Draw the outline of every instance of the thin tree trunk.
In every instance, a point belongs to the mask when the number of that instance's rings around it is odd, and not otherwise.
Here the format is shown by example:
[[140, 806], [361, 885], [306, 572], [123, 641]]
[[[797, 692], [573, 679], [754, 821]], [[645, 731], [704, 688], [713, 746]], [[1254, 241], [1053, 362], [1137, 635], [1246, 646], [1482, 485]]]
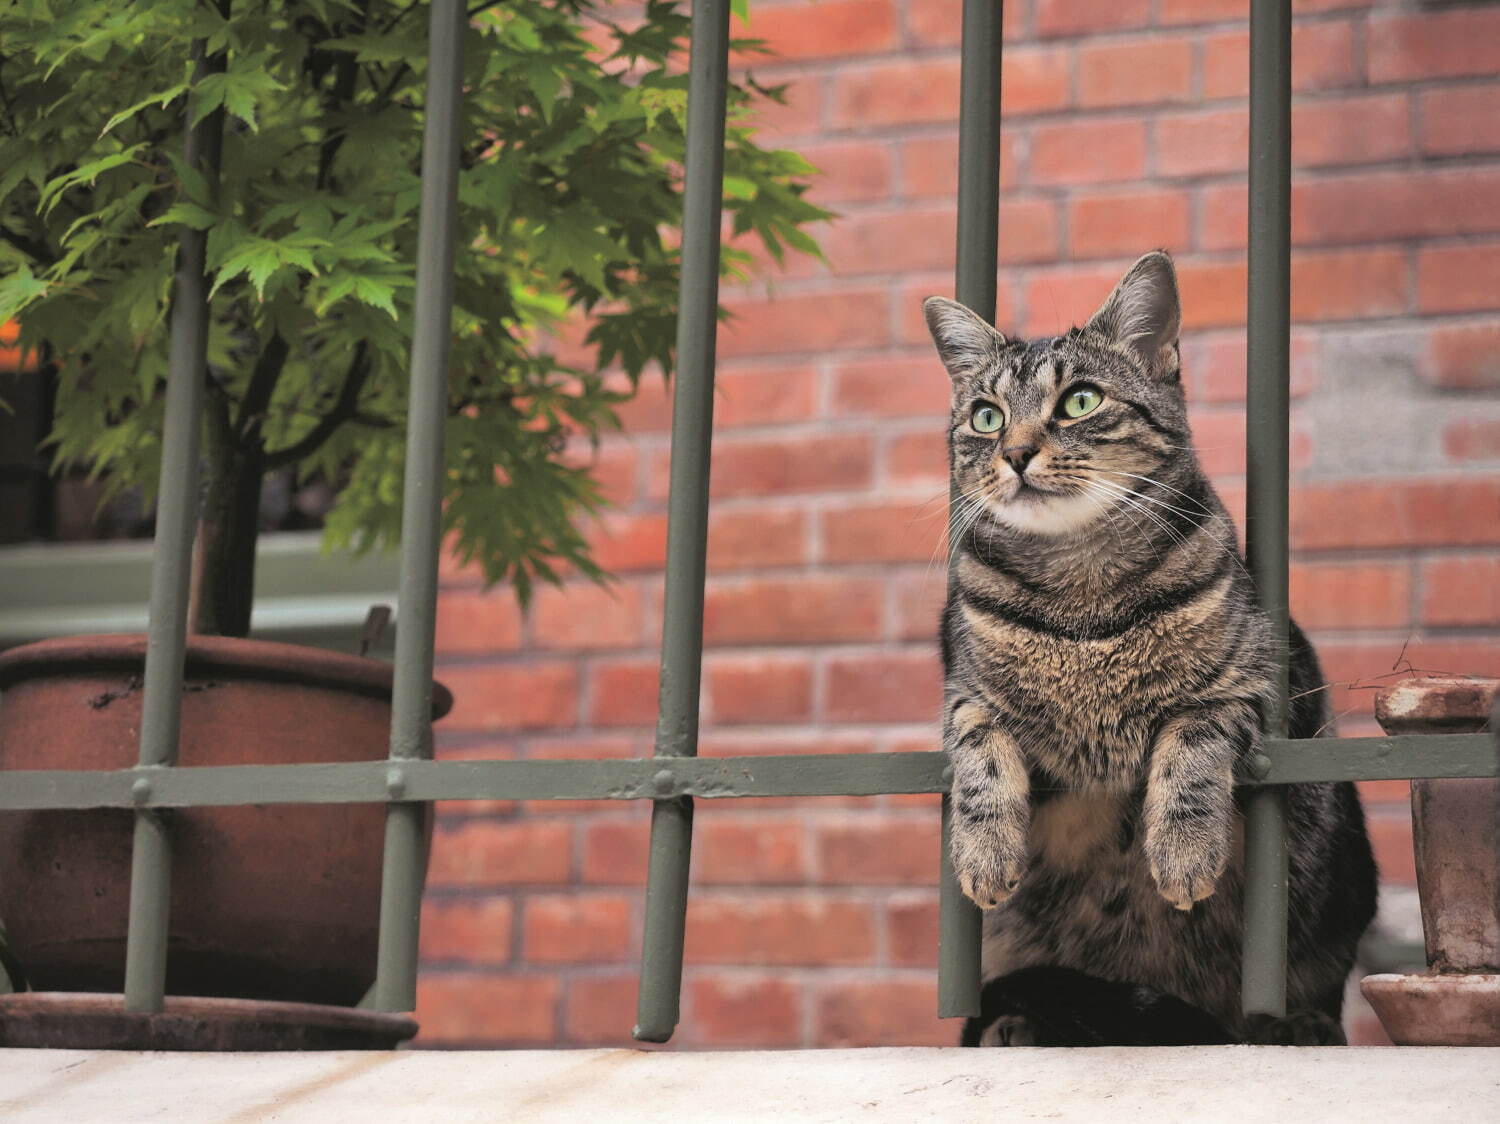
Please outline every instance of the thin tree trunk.
[[260, 498], [265, 469], [263, 452], [257, 447], [248, 451], [232, 442], [214, 441], [210, 452], [208, 488], [201, 527], [202, 575], [199, 590], [197, 630], [204, 634], [243, 637], [249, 634], [255, 579], [255, 563]]

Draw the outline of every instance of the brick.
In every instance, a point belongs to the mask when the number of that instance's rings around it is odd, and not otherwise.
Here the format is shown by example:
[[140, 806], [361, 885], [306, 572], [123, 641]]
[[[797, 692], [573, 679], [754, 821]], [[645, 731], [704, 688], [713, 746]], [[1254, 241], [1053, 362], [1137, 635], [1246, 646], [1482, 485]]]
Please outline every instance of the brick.
[[588, 716], [590, 723], [599, 726], [650, 726], [655, 724], [658, 708], [658, 681], [659, 665], [657, 660], [644, 658], [598, 664], [592, 669]]
[[618, 506], [628, 505], [636, 496], [638, 475], [636, 449], [624, 439], [606, 439], [593, 446], [584, 441], [574, 442], [561, 458], [567, 464], [588, 470], [607, 503]]
[[946, 435], [937, 425], [927, 429], [900, 435], [891, 439], [887, 447], [885, 461], [887, 479], [898, 485], [937, 484], [946, 482], [949, 477]]
[[[1292, 31], [1292, 83], [1295, 91], [1304, 92], [1330, 89], [1354, 84], [1358, 78], [1352, 21], [1295, 22]], [[1245, 96], [1249, 89], [1249, 47], [1247, 31], [1233, 31], [1206, 36], [1203, 46], [1203, 97], [1208, 98], [1227, 98]]]
[[606, 586], [580, 582], [561, 587], [545, 586], [537, 591], [530, 610], [532, 644], [537, 647], [579, 650], [640, 647], [645, 640], [645, 613], [641, 591], [634, 586], [618, 583]]
[[[1184, 336], [1181, 343], [1182, 365], [1189, 386], [1188, 395], [1190, 402], [1217, 403], [1243, 403], [1246, 397], [1247, 383], [1246, 337], [1242, 329], [1230, 332], [1192, 333]], [[1318, 336], [1306, 331], [1294, 331], [1290, 343], [1290, 389], [1293, 400], [1304, 397], [1316, 386], [1320, 351]]]
[[827, 716], [836, 720], [860, 722], [936, 721], [940, 690], [937, 652], [892, 652], [874, 655], [831, 658], [827, 666]]
[[[906, 0], [906, 26], [910, 43], [927, 46], [954, 46], [959, 44], [961, 35], [962, 0]], [[1024, 36], [1025, 4], [1011, 3], [1004, 8], [1003, 27], [1006, 42], [1010, 43]], [[1007, 48], [1007, 63], [1010, 56]]]
[[1293, 615], [1304, 628], [1313, 630], [1404, 628], [1410, 621], [1411, 585], [1410, 565], [1403, 563], [1319, 563], [1293, 564], [1290, 574], [1290, 602]]
[[1421, 151], [1428, 155], [1451, 156], [1500, 152], [1500, 83], [1423, 91], [1418, 96], [1419, 133]]
[[894, 597], [894, 632], [891, 639], [906, 641], [925, 641], [936, 643], [939, 635], [939, 616], [946, 597], [944, 559], [937, 558], [919, 574], [902, 577], [895, 582]]
[[1193, 444], [1203, 468], [1210, 476], [1235, 475], [1243, 471], [1245, 460], [1245, 415], [1242, 409], [1208, 409], [1193, 406], [1188, 413], [1193, 438]]
[[438, 655], [515, 651], [521, 645], [521, 612], [513, 590], [503, 585], [484, 591], [448, 590], [439, 598], [436, 626], [435, 645]]
[[1415, 884], [1415, 864], [1409, 813], [1391, 809], [1370, 815], [1367, 820], [1367, 827], [1382, 883], [1410, 886]]
[[754, 368], [720, 372], [715, 379], [716, 395], [714, 406], [716, 427], [727, 429], [744, 426], [803, 420], [812, 416], [816, 408], [817, 372], [809, 366]]
[[1500, 555], [1467, 555], [1428, 560], [1421, 565], [1421, 615], [1423, 623], [1434, 626], [1500, 626]]
[[[896, 978], [839, 982], [820, 988], [815, 998], [815, 1045], [822, 1047], [887, 1046], [909, 1045], [951, 1046], [957, 1043], [960, 1028], [954, 1022], [937, 1019], [936, 981], [929, 972], [915, 978]], [[1107, 11], [1110, 7], [1101, 5], [1096, 10]]]
[[[825, 95], [825, 84], [818, 76], [778, 76], [773, 83], [783, 88], [782, 102], [762, 99], [756, 103], [753, 118], [758, 143], [784, 145], [790, 140], [815, 134], [819, 131], [822, 119], [822, 105]], [[761, 73], [760, 78], [765, 81], [772, 81]]]
[[1427, 478], [1353, 481], [1302, 487], [1293, 491], [1291, 501], [1291, 534], [1295, 549], [1341, 549], [1358, 548], [1485, 545], [1500, 542], [1500, 520], [1475, 517], [1476, 513], [1500, 511], [1500, 480], [1484, 477]]
[[1101, 4], [1094, 0], [1036, 0], [1034, 16], [1034, 31], [1039, 37], [1076, 35], [1102, 31], [1144, 26], [1149, 22], [1150, 10], [1149, 0], [1119, 0], [1115, 3]]
[[1144, 174], [1146, 154], [1145, 126], [1142, 121], [1125, 119], [1085, 120], [1038, 124], [1033, 131], [1029, 170], [1031, 182], [1044, 185], [1062, 185], [1110, 182], [1137, 178]]
[[1294, 105], [1292, 131], [1294, 164], [1308, 167], [1379, 162], [1396, 159], [1409, 154], [1412, 145], [1408, 96], [1402, 93], [1323, 99]]
[[1405, 255], [1399, 250], [1353, 250], [1295, 254], [1292, 263], [1291, 313], [1295, 320], [1309, 321], [1363, 318], [1394, 315], [1406, 309], [1407, 273]]
[[765, 438], [733, 438], [716, 443], [709, 491], [714, 498], [793, 494], [863, 488], [869, 484], [873, 473], [873, 444], [868, 434], [819, 433], [808, 436]]
[[428, 878], [431, 886], [500, 886], [565, 882], [570, 876], [571, 859], [570, 826], [563, 822], [531, 820], [505, 822], [470, 820], [452, 824], [439, 824], [434, 832]]
[[1183, 308], [1182, 321], [1185, 330], [1239, 324], [1244, 322], [1246, 310], [1246, 268], [1242, 261], [1181, 261], [1176, 264]]
[[873, 273], [903, 272], [915, 269], [951, 269], [954, 253], [954, 214], [950, 208], [921, 210], [907, 209], [892, 213], [867, 212], [848, 216], [835, 223], [822, 245], [835, 273], [840, 276], [857, 276]]
[[1500, 321], [1448, 325], [1432, 328], [1429, 333], [1420, 368], [1423, 376], [1440, 387], [1459, 390], [1500, 389]]
[[942, 503], [898, 502], [841, 507], [823, 512], [821, 517], [822, 561], [855, 563], [904, 561], [927, 562], [943, 557], [946, 506]]
[[506, 963], [512, 958], [514, 909], [510, 898], [447, 898], [428, 896], [421, 907], [420, 956], [424, 962], [449, 961], [482, 964]]
[[882, 583], [873, 579], [818, 576], [710, 583], [705, 600], [704, 625], [705, 642], [711, 645], [746, 644], [818, 644], [877, 639], [881, 625]]
[[1427, 313], [1493, 310], [1500, 287], [1500, 242], [1423, 248], [1417, 256], [1417, 303], [1419, 311]]
[[896, 45], [898, 38], [896, 11], [892, 0], [820, 0], [816, 4], [792, 3], [772, 6], [761, 3], [752, 10], [748, 26], [748, 36], [765, 41], [766, 49], [779, 58], [794, 60], [855, 56], [886, 50]]
[[935, 885], [940, 857], [940, 824], [937, 815], [906, 815], [858, 813], [815, 826], [820, 882], [845, 885], [890, 885], [907, 887]]
[[1462, 461], [1489, 460], [1500, 458], [1500, 419], [1494, 420], [1465, 419], [1449, 423], [1444, 429], [1443, 437], [1444, 449], [1449, 458]]
[[1157, 23], [1164, 25], [1230, 22], [1240, 22], [1248, 17], [1249, 0], [1162, 0], [1157, 13]]
[[495, 731], [539, 728], [574, 724], [577, 713], [577, 671], [572, 665], [564, 663], [532, 663], [525, 665], [477, 666], [440, 666], [438, 676], [453, 692], [455, 699], [454, 709], [443, 721], [444, 731], [472, 730]]
[[633, 385], [627, 377], [619, 376], [609, 380], [609, 389], [632, 395], [628, 401], [619, 404], [614, 408], [624, 429], [633, 434], [666, 432], [670, 430], [672, 409], [670, 382], [653, 370], [644, 375]]
[[567, 981], [563, 1015], [563, 1036], [568, 1043], [579, 1045], [612, 1045], [638, 1049], [640, 1044], [631, 1039], [631, 1029], [634, 1024], [638, 991], [638, 976], [633, 975], [575, 976]]
[[1001, 72], [1001, 104], [1003, 113], [1010, 118], [1065, 109], [1070, 103], [1070, 52], [1059, 48], [1044, 48], [1034, 49], [1007, 47], [1004, 51]]
[[894, 183], [894, 145], [869, 142], [847, 142], [799, 146], [800, 154], [818, 170], [809, 194], [812, 199], [822, 204], [840, 204], [854, 202], [870, 202], [890, 198]]
[[421, 1046], [456, 1045], [540, 1045], [552, 1043], [556, 1034], [555, 1014], [559, 984], [553, 976], [527, 975], [489, 975], [474, 973], [437, 973], [428, 971], [418, 975], [415, 1017], [422, 1028], [416, 1043]]
[[935, 966], [937, 962], [938, 938], [938, 902], [935, 893], [905, 894], [891, 899], [887, 905], [886, 918], [886, 941], [891, 961], [902, 966]]
[[[919, 279], [911, 280], [901, 289], [898, 301], [898, 341], [903, 344], [932, 348], [932, 341], [922, 313], [922, 302], [930, 295], [953, 297], [953, 280], [951, 274], [933, 274]], [[1003, 271], [998, 279], [995, 323], [1004, 331], [1010, 332], [1018, 321], [1016, 284], [1007, 276], [1011, 271]], [[1002, 229], [999, 235], [1002, 243], [1009, 234]]]
[[590, 530], [589, 541], [593, 560], [606, 571], [613, 573], [660, 569], [665, 560], [667, 517], [660, 513], [627, 513], [611, 512], [605, 514]]
[[929, 416], [937, 419], [947, 417], [951, 393], [951, 382], [934, 352], [915, 357], [861, 359], [840, 364], [833, 371], [832, 410], [839, 418]]
[[627, 885], [644, 885], [646, 878], [650, 826], [648, 812], [646, 816], [627, 821], [621, 820], [599, 821], [587, 823], [581, 848], [581, 873], [583, 881], [594, 884]]
[[1398, 82], [1469, 75], [1492, 76], [1500, 67], [1500, 10], [1488, 6], [1480, 8], [1423, 12], [1369, 20], [1367, 35], [1367, 70], [1371, 82]]
[[705, 815], [700, 814], [695, 834], [693, 875], [700, 882], [712, 885], [771, 884], [797, 883], [806, 880], [808, 866], [807, 843], [804, 825], [800, 818], [771, 819], [759, 814], [733, 814], [715, 807]]
[[[939, 198], [945, 201], [954, 201], [957, 191], [958, 139], [955, 134], [923, 135], [901, 143], [902, 195], [908, 198]], [[1000, 190], [1009, 192], [1018, 182], [1019, 157], [1016, 131], [1002, 130], [1001, 142]]]
[[958, 119], [959, 67], [957, 60], [914, 60], [860, 68], [844, 73], [835, 79], [831, 97], [830, 124], [839, 129], [870, 129], [884, 126], [951, 121]]
[[793, 508], [757, 508], [748, 510], [722, 510], [710, 513], [707, 564], [711, 573], [801, 564], [809, 557], [807, 518], [803, 511]]
[[698, 891], [689, 897], [685, 957], [689, 964], [785, 965], [861, 965], [873, 963], [876, 946], [876, 920], [873, 906], [861, 900], [822, 893], [785, 894], [765, 893], [723, 895]]
[[807, 352], [818, 353], [847, 348], [870, 348], [882, 346], [890, 340], [887, 298], [883, 290], [848, 291], [781, 296], [771, 300], [728, 302], [732, 319], [719, 334], [719, 358], [730, 359], [741, 356]]
[[1140, 252], [1144, 247], [1160, 247], [1179, 253], [1188, 247], [1190, 214], [1188, 195], [1184, 192], [1153, 189], [1144, 191], [1126, 190], [1075, 195], [1069, 207], [1068, 227], [1073, 258], [1118, 257]]
[[716, 973], [712, 975], [694, 975], [687, 984], [688, 1021], [685, 1030], [694, 1041], [713, 1046], [768, 1047], [798, 1045], [801, 1037], [801, 989], [793, 981], [771, 976]]
[[804, 656], [713, 656], [704, 670], [714, 724], [766, 724], [806, 720], [812, 717], [813, 682], [811, 660]]
[[630, 899], [617, 895], [569, 893], [528, 897], [523, 908], [523, 948], [526, 959], [532, 963], [592, 963], [624, 960], [633, 954], [635, 928]]
[[1239, 172], [1248, 165], [1248, 112], [1237, 107], [1229, 109], [1162, 114], [1155, 123], [1156, 171], [1167, 176], [1195, 176]]
[[1078, 49], [1078, 102], [1081, 107], [1092, 108], [1144, 105], [1186, 100], [1191, 94], [1193, 63], [1193, 45], [1189, 39], [1154, 37], [1150, 40], [1103, 44], [1082, 44]]
[[1366, 242], [1407, 237], [1442, 236], [1500, 231], [1500, 170], [1468, 168], [1414, 174], [1405, 172], [1350, 176], [1297, 184], [1293, 194], [1293, 240], [1298, 243]]
[[1026, 339], [1059, 333], [1071, 326], [1084, 323], [1096, 310], [1126, 269], [1124, 263], [1108, 264], [1087, 263], [1033, 271], [1026, 280], [1024, 303], [1028, 315], [1021, 330]]

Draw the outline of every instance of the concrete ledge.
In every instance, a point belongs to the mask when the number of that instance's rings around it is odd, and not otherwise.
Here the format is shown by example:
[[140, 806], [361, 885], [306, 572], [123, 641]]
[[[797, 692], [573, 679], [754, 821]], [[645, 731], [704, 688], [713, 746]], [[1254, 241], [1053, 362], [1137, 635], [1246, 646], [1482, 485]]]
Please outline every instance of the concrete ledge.
[[683, 1053], [620, 1050], [281, 1054], [149, 1054], [0, 1050], [0, 1118], [8, 1123], [157, 1120], [306, 1122], [310, 1124], [379, 1121], [700, 1121], [1060, 1121], [1167, 1124], [1177, 1121], [1398, 1122], [1500, 1118], [1500, 1048], [1305, 1049], [1262, 1047], [1093, 1050], [913, 1048], [781, 1052]]

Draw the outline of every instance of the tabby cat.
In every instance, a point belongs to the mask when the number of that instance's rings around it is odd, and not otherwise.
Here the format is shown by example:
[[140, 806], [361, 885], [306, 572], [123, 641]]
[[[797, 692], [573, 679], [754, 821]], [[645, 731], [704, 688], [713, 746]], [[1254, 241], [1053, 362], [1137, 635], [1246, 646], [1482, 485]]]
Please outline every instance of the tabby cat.
[[[1139, 987], [1205, 1012], [1236, 1039], [1256, 1035], [1240, 1013], [1242, 834], [1235, 770], [1258, 746], [1273, 680], [1271, 631], [1236, 547], [1235, 529], [1192, 450], [1178, 360], [1179, 298], [1171, 258], [1156, 251], [1137, 260], [1088, 324], [1057, 337], [1028, 342], [1006, 338], [960, 304], [934, 296], [925, 302], [926, 320], [955, 390], [949, 430], [956, 560], [943, 622], [944, 744], [953, 772], [952, 858], [963, 892], [987, 912], [984, 949], [986, 978], [1044, 965]], [[1345, 980], [1375, 906], [1376, 876], [1360, 805], [1351, 783], [1288, 786], [1290, 877], [1288, 1010], [1336, 1042]], [[1316, 655], [1294, 624], [1291, 637], [1291, 736], [1315, 737], [1327, 724]], [[1011, 1043], [1037, 1040], [1023, 1018], [1005, 1034]]]

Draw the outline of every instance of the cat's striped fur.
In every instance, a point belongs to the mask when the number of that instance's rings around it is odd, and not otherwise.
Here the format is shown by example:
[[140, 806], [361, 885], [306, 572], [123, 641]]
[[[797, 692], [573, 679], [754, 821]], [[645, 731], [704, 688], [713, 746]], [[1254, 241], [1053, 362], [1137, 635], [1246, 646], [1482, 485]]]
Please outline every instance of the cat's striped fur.
[[[1038, 964], [1058, 965], [1157, 989], [1197, 1005], [1239, 1033], [1242, 872], [1240, 817], [1232, 778], [1258, 743], [1272, 678], [1271, 633], [1236, 547], [1235, 530], [1193, 452], [1178, 367], [1178, 291], [1169, 257], [1153, 252], [1136, 263], [1086, 327], [1033, 343], [1007, 339], [957, 303], [932, 297], [925, 306], [929, 327], [954, 384], [949, 460], [957, 488], [956, 563], [943, 625], [945, 674], [944, 743], [954, 771], [953, 859], [964, 891], [986, 910], [986, 978]], [[1375, 873], [1358, 800], [1351, 784], [1304, 784], [1289, 788], [1291, 911], [1288, 1007], [1337, 1017], [1357, 941], [1374, 913]], [[1292, 735], [1314, 737], [1326, 720], [1316, 656], [1294, 627]], [[1066, 416], [1061, 401], [1082, 386], [1099, 394], [1099, 404], [1077, 418]], [[975, 404], [992, 404], [1004, 415], [998, 432], [980, 432]]]

